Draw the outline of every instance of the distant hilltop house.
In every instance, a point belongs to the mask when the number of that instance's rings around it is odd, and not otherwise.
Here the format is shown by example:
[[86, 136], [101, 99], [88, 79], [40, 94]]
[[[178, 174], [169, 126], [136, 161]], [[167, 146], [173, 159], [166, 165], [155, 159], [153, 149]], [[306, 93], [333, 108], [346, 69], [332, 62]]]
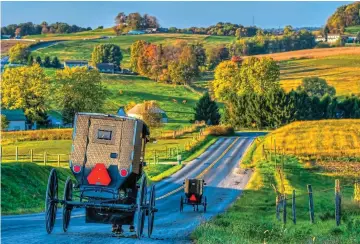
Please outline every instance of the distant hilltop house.
[[8, 126], [6, 130], [9, 131], [25, 130], [28, 129], [27, 120], [25, 116], [24, 111], [21, 109], [12, 110], [8, 109], [1, 109], [1, 115], [4, 115], [8, 121], [9, 122]]
[[70, 67], [68, 68], [77, 67], [85, 67], [89, 68], [89, 66], [88, 61], [84, 60], [67, 60], [65, 61], [64, 62], [64, 67]]
[[147, 32], [140, 30], [132, 30], [127, 33], [129, 35], [139, 35], [144, 34]]
[[110, 63], [100, 63], [96, 65], [98, 70], [100, 71], [98, 72], [107, 73], [115, 73], [116, 66], [114, 65], [116, 64]]
[[[140, 119], [143, 119], [143, 114], [142, 114], [145, 109], [144, 108], [145, 104], [137, 104], [131, 109], [127, 112], [127, 116]], [[160, 119], [161, 117], [161, 122], [164, 123], [168, 123], [168, 118], [164, 110], [163, 110], [156, 106], [155, 106], [151, 108], [150, 107], [151, 112], [156, 113], [154, 114], [159, 114]]]

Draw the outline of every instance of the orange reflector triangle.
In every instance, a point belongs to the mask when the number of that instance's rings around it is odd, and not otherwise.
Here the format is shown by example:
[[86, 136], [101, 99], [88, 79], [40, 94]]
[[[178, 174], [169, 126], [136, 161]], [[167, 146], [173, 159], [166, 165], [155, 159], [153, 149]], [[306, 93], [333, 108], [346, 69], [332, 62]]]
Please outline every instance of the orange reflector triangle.
[[192, 194], [189, 200], [192, 201], [196, 201], [196, 198], [194, 194]]

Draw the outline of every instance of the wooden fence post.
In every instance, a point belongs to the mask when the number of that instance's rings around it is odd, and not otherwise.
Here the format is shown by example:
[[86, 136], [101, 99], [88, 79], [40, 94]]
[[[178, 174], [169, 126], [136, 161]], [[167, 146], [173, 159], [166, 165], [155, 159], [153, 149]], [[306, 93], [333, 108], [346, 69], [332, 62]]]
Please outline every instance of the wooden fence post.
[[335, 180], [335, 215], [336, 225], [339, 226], [341, 221], [341, 197], [340, 186], [340, 182], [337, 178], [337, 180]]
[[60, 155], [59, 153], [57, 159], [58, 167], [60, 167]]
[[30, 161], [33, 162], [33, 149], [30, 149]]
[[295, 198], [295, 194], [296, 194], [295, 190], [293, 190], [292, 197], [292, 213], [293, 223], [296, 224], [296, 207], [295, 203], [296, 205]]
[[287, 216], [286, 201], [286, 195], [284, 192], [283, 197], [283, 222], [285, 226], [286, 223]]
[[18, 161], [18, 146], [16, 146], [15, 151], [15, 160]]
[[310, 221], [312, 223], [314, 223], [314, 210], [313, 195], [312, 187], [309, 183], [307, 186], [309, 197], [309, 205]]

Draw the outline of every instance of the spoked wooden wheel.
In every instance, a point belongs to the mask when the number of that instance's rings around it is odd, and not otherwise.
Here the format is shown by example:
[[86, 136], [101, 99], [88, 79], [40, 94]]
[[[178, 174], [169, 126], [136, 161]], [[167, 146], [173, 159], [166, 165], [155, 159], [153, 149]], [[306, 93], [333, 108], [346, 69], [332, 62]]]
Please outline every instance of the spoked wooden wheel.
[[64, 196], [63, 215], [63, 231], [66, 232], [68, 228], [71, 216], [72, 207], [65, 203], [72, 200], [72, 195], [73, 189], [72, 180], [68, 177], [65, 184], [64, 192]]
[[137, 228], [136, 233], [137, 231], [137, 237], [140, 239], [142, 237], [144, 226], [146, 210], [145, 208], [146, 206], [147, 186], [147, 182], [145, 174], [144, 174], [141, 179], [140, 187], [138, 191], [137, 204]]
[[184, 201], [183, 200], [183, 196], [181, 196], [180, 205], [180, 212], [183, 212]]
[[154, 218], [156, 210], [155, 207], [155, 197], [156, 199], [155, 192], [155, 186], [154, 184], [151, 188], [149, 200], [148, 217], [148, 237], [150, 238], [152, 234], [154, 222]]
[[58, 196], [58, 181], [57, 174], [55, 169], [52, 169], [49, 176], [46, 194], [45, 203], [45, 212], [46, 230], [49, 235], [52, 231], [55, 223], [56, 217], [57, 208]]

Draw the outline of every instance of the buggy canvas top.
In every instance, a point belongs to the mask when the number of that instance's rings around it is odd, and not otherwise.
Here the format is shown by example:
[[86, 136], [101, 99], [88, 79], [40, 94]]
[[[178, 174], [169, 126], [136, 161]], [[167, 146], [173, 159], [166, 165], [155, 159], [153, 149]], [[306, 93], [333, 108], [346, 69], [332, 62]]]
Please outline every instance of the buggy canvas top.
[[185, 179], [185, 185], [184, 190], [186, 195], [189, 195], [194, 194], [198, 196], [202, 196], [203, 192], [203, 190], [204, 180], [200, 179]]
[[74, 165], [80, 165], [87, 168], [93, 167], [98, 163], [102, 163], [107, 167], [116, 165], [119, 170], [124, 168], [136, 174], [140, 174], [140, 161], [143, 156], [142, 140], [149, 135], [149, 131], [146, 125], [140, 120], [128, 117], [102, 114], [84, 113], [78, 113], [75, 118], [73, 136], [73, 142], [70, 161]]

